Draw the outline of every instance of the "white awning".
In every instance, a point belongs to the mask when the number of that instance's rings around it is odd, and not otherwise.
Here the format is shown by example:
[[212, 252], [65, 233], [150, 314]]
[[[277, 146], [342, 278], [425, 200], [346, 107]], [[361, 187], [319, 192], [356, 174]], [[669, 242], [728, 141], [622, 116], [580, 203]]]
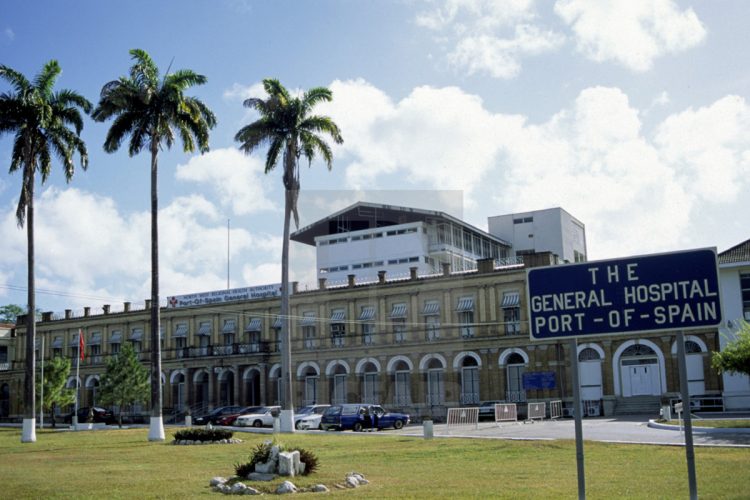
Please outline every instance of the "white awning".
[[248, 324], [245, 329], [245, 332], [260, 332], [261, 330], [261, 319], [259, 318], [252, 318]]
[[236, 323], [234, 319], [227, 319], [229, 320], [225, 320], [222, 331], [223, 334], [232, 334], [236, 333]]
[[101, 332], [94, 332], [91, 336], [89, 340], [88, 338], [87, 344], [92, 345], [100, 345], [102, 340], [102, 336]]
[[277, 315], [275, 318], [273, 323], [272, 326], [273, 329], [281, 329], [282, 327], [282, 319], [280, 315]]
[[306, 327], [309, 326], [315, 326], [316, 324], [316, 318], [314, 314], [304, 314], [302, 319], [300, 322], [300, 326]]
[[210, 336], [212, 332], [211, 323], [209, 322], [204, 322], [200, 324], [199, 329], [197, 333], [197, 335], [202, 336]]
[[333, 311], [331, 315], [330, 321], [333, 322], [339, 323], [345, 321], [346, 315], [345, 317], [345, 313], [344, 309], [339, 311]]
[[375, 308], [372, 306], [367, 306], [362, 308], [361, 313], [359, 319], [361, 321], [370, 321], [374, 320], [375, 316]]
[[459, 300], [456, 310], [456, 312], [466, 312], [474, 310], [474, 302], [473, 297], [464, 297]]
[[425, 302], [424, 310], [423, 308], [422, 314], [427, 316], [440, 315], [440, 302], [436, 301]]
[[133, 328], [129, 337], [130, 342], [131, 341], [142, 341], [143, 337], [143, 329], [141, 328]]
[[176, 325], [175, 331], [173, 335], [173, 338], [183, 338], [187, 337], [188, 331], [188, 325], [185, 323], [181, 323]]
[[120, 330], [114, 330], [110, 335], [109, 339], [109, 343], [113, 343], [117, 344], [122, 342], [122, 334]]
[[55, 337], [52, 343], [51, 348], [55, 349], [59, 349], [63, 347], [63, 341], [62, 337]]
[[511, 308], [518, 307], [520, 303], [520, 296], [518, 292], [506, 292], [503, 296], [501, 307], [504, 308]]
[[407, 317], [406, 304], [394, 304], [390, 316], [391, 319], [403, 319]]

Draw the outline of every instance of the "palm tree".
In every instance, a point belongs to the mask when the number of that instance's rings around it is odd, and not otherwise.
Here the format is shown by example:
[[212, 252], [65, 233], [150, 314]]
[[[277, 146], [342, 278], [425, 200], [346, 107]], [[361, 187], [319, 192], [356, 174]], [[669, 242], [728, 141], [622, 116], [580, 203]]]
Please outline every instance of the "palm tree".
[[282, 390], [282, 430], [293, 432], [293, 412], [289, 300], [289, 251], [290, 215], [294, 214], [295, 226], [299, 226], [297, 203], [300, 188], [299, 175], [299, 160], [302, 155], [311, 163], [316, 154], [320, 154], [330, 171], [332, 164], [332, 152], [328, 144], [321, 138], [321, 134], [329, 135], [336, 144], [344, 143], [339, 128], [328, 116], [311, 115], [313, 107], [320, 102], [332, 100], [332, 92], [323, 86], [307, 90], [299, 97], [293, 97], [277, 79], [264, 79], [263, 86], [268, 95], [268, 99], [250, 98], [243, 102], [244, 106], [255, 110], [260, 114], [260, 118], [239, 130], [235, 136], [235, 141], [239, 142], [241, 150], [250, 155], [258, 147], [268, 146], [265, 165], [265, 174], [273, 170], [278, 162], [280, 154], [283, 155], [283, 182], [285, 190], [285, 203], [282, 252], [281, 305], [282, 328], [281, 333], [282, 376], [280, 381]]
[[35, 332], [34, 221], [34, 191], [35, 175], [40, 172], [42, 185], [50, 175], [52, 155], [56, 155], [63, 165], [66, 181], [70, 181], [74, 173], [73, 157], [78, 152], [82, 169], [87, 169], [88, 159], [86, 147], [80, 136], [83, 126], [80, 110], [89, 113], [92, 104], [76, 92], [66, 89], [54, 92], [53, 88], [61, 69], [57, 61], [52, 60], [44, 65], [32, 83], [20, 73], [4, 65], [0, 65], [0, 77], [11, 85], [11, 91], [0, 94], [0, 136], [7, 132], [15, 135], [11, 157], [10, 174], [21, 169], [23, 178], [16, 216], [19, 228], [26, 225], [28, 270], [26, 332], [26, 356], [22, 442], [35, 442]]
[[130, 51], [134, 63], [128, 75], [105, 84], [102, 89], [99, 102], [92, 116], [97, 122], [115, 118], [105, 138], [104, 150], [109, 153], [117, 151], [126, 136], [130, 137], [128, 151], [131, 157], [145, 148], [151, 153], [151, 344], [151, 412], [149, 441], [164, 441], [162, 413], [160, 328], [158, 244], [158, 198], [157, 179], [159, 150], [164, 144], [169, 150], [179, 134], [184, 152], [193, 152], [196, 148], [202, 153], [209, 151], [209, 130], [215, 126], [216, 120], [211, 110], [199, 99], [185, 96], [184, 91], [192, 86], [206, 84], [207, 78], [187, 69], [165, 74], [160, 80], [159, 70], [149, 55], [144, 50], [134, 49]]

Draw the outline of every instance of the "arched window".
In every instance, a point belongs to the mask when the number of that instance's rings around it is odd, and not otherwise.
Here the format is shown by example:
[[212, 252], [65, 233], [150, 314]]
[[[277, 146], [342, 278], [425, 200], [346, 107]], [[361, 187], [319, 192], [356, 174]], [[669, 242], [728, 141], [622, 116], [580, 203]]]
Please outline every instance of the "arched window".
[[601, 359], [601, 357], [597, 351], [592, 348], [588, 347], [581, 350], [578, 357], [579, 362], [592, 361], [596, 361]]
[[307, 366], [303, 375], [304, 379], [304, 404], [308, 405], [317, 404], [317, 391], [319, 375], [315, 368], [311, 366]]
[[342, 364], [338, 364], [335, 369], [332, 376], [333, 380], [332, 389], [331, 403], [335, 405], [338, 404], [343, 404], [347, 403], [347, 370]]
[[461, 373], [461, 400], [462, 404], [479, 404], [479, 367], [475, 358], [471, 356], [465, 356], [462, 362]]
[[526, 363], [523, 356], [517, 352], [513, 352], [507, 357], [506, 364], [507, 387], [506, 400], [510, 402], [522, 402], [526, 401], [526, 394], [523, 385], [523, 374], [525, 373]]
[[394, 404], [398, 406], [404, 406], [411, 405], [410, 385], [411, 381], [411, 372], [408, 365], [405, 361], [398, 361], [394, 368], [394, 383], [395, 387]]
[[445, 368], [439, 359], [434, 358], [429, 361], [427, 368], [427, 404], [432, 406], [444, 404], [445, 400], [444, 377]]
[[633, 344], [627, 348], [622, 352], [621, 357], [647, 356], [656, 356], [655, 351], [649, 346], [642, 344]]

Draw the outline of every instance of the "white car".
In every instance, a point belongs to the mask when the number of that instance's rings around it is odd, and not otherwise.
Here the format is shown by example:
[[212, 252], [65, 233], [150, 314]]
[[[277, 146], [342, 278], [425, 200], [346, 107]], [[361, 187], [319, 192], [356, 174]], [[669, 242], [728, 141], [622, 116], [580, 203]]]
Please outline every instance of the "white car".
[[294, 419], [295, 423], [295, 428], [300, 429], [302, 428], [299, 425], [300, 421], [306, 417], [311, 416], [318, 415], [322, 415], [325, 411], [331, 405], [325, 404], [314, 405], [305, 406], [295, 411]]
[[313, 414], [305, 416], [298, 421], [296, 425], [297, 429], [303, 430], [320, 429], [322, 428], [321, 425], [322, 414]]
[[240, 415], [235, 421], [235, 426], [244, 427], [254, 427], [273, 426], [274, 417], [280, 412], [280, 406], [264, 406], [253, 413]]

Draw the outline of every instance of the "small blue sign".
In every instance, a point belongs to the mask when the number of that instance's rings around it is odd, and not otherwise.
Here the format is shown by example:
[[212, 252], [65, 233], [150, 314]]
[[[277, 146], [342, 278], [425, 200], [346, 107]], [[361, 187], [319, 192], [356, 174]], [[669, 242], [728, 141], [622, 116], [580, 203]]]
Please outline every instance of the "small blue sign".
[[598, 335], [655, 332], [667, 330], [689, 330], [717, 326], [721, 321], [721, 312], [717, 260], [715, 248], [679, 252], [529, 269], [527, 273], [527, 302], [531, 339], [536, 340]]
[[523, 373], [522, 378], [524, 390], [531, 390], [556, 389], [556, 377], [554, 371], [541, 371], [539, 372], [529, 372]]

